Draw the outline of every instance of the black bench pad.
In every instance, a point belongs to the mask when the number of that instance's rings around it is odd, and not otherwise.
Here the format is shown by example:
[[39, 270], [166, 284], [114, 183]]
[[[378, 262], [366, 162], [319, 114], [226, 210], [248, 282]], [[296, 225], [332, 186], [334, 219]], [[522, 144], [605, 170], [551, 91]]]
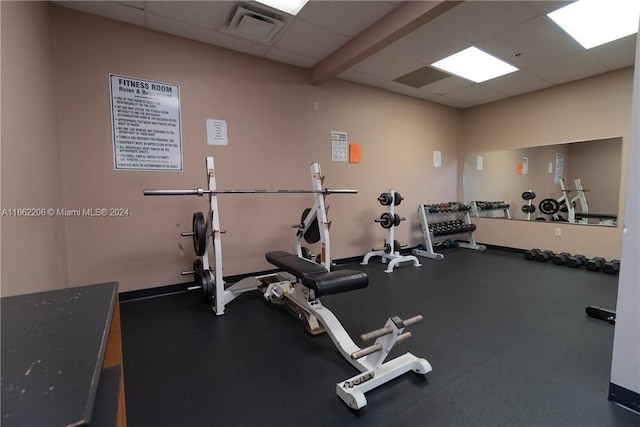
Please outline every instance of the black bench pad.
[[368, 287], [368, 276], [363, 272], [355, 270], [338, 270], [316, 275], [308, 275], [302, 278], [302, 284], [306, 287], [314, 290], [316, 297], [335, 294]]
[[284, 251], [273, 251], [265, 254], [266, 260], [272, 264], [293, 275], [302, 281], [304, 286], [315, 291], [315, 297], [340, 293], [363, 288], [368, 286], [368, 276], [363, 272], [355, 270], [341, 270], [329, 272], [322, 266]]
[[268, 262], [285, 271], [292, 274], [299, 279], [311, 274], [319, 274], [329, 272], [323, 266], [312, 262], [287, 252], [281, 251], [273, 251], [265, 254], [265, 257]]

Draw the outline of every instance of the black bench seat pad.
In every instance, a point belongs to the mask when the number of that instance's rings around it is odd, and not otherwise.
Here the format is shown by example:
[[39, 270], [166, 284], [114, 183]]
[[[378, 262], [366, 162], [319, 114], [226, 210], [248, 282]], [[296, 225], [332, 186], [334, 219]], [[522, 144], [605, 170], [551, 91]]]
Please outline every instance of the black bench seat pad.
[[281, 251], [273, 251], [265, 254], [265, 257], [268, 262], [300, 279], [311, 274], [319, 274], [329, 272], [323, 266], [312, 262], [287, 252]]
[[368, 276], [363, 272], [355, 270], [338, 270], [317, 275], [308, 275], [302, 278], [302, 284], [306, 287], [314, 290], [316, 297], [341, 293], [363, 288], [368, 287]]
[[277, 267], [293, 275], [300, 280], [304, 286], [315, 291], [315, 297], [340, 293], [363, 288], [368, 286], [368, 276], [363, 272], [355, 270], [339, 270], [330, 272], [320, 265], [283, 251], [273, 251], [265, 254], [266, 260]]

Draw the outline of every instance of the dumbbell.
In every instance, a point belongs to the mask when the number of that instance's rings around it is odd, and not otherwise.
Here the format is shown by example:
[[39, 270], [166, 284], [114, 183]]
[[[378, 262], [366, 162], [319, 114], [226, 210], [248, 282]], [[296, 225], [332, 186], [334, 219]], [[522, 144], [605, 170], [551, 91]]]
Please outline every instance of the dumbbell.
[[523, 205], [522, 207], [522, 211], [525, 213], [534, 213], [536, 209], [534, 205]]
[[541, 262], [545, 262], [551, 259], [554, 254], [552, 251], [546, 250], [545, 251], [539, 252], [536, 254], [535, 258], [536, 260]]
[[569, 256], [570, 258], [571, 254], [564, 252], [563, 252], [559, 254], [554, 254], [551, 258], [552, 262], [556, 265], [562, 265], [566, 263]]
[[604, 266], [606, 262], [606, 259], [601, 257], [595, 257], [592, 259], [588, 259], [585, 263], [585, 267], [590, 271], [597, 271], [603, 269]]
[[620, 269], [620, 260], [614, 259], [604, 264], [603, 269], [604, 272], [610, 274], [618, 274]]
[[541, 250], [536, 248], [537, 249], [533, 249], [525, 251], [524, 254], [525, 259], [530, 260], [534, 260], [536, 259], [536, 255], [541, 252]]
[[536, 195], [533, 191], [526, 191], [522, 193], [522, 199], [527, 200], [531, 200], [535, 199]]
[[576, 255], [567, 257], [565, 264], [570, 267], [577, 268], [585, 264], [587, 260], [587, 259], [584, 255], [580, 255], [578, 254]]

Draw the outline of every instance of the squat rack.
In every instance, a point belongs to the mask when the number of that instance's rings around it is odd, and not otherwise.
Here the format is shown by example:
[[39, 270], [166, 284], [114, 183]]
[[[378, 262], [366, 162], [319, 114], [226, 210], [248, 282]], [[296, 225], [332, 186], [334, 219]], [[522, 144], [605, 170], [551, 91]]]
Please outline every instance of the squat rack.
[[[227, 231], [221, 229], [218, 204], [218, 194], [315, 194], [315, 201], [314, 206], [304, 220], [295, 227], [299, 229], [296, 235], [296, 251], [298, 256], [302, 258], [302, 247], [301, 240], [307, 231], [317, 223], [322, 251], [320, 264], [330, 271], [332, 265], [330, 247], [329, 229], [331, 224], [328, 220], [325, 196], [329, 194], [355, 194], [358, 190], [348, 189], [326, 189], [322, 187], [324, 178], [321, 173], [320, 165], [316, 162], [310, 165], [312, 184], [312, 190], [271, 189], [217, 190], [214, 157], [206, 157], [206, 163], [208, 189], [201, 188], [191, 189], [145, 189], [142, 193], [146, 196], [195, 196], [202, 197], [206, 194], [209, 198], [209, 209], [206, 216], [204, 236], [197, 236], [196, 226], [193, 231], [181, 233], [182, 236], [204, 237], [204, 251], [202, 255], [202, 277], [198, 278], [202, 286], [195, 286], [188, 289], [195, 289], [202, 288], [203, 295], [209, 295], [213, 301], [212, 307], [217, 316], [224, 314], [225, 306], [242, 293], [256, 289], [263, 284], [255, 277], [251, 277], [241, 280], [226, 288], [223, 278], [222, 259], [222, 244], [221, 235]], [[209, 238], [212, 238], [214, 257], [212, 270], [209, 259]], [[194, 270], [182, 272], [183, 275], [198, 274], [197, 269], [194, 265]], [[213, 269], [213, 277], [210, 276]]]

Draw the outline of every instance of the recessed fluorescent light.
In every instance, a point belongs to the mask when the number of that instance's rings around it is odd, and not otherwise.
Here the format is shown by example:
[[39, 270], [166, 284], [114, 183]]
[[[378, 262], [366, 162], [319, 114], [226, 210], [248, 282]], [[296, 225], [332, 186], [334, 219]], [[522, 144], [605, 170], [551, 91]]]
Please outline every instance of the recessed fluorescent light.
[[305, 5], [309, 0], [260, 0], [258, 2], [290, 14], [295, 16]]
[[432, 66], [475, 82], [478, 83], [498, 77], [518, 70], [518, 69], [503, 61], [475, 47], [471, 47], [431, 64]]
[[640, 15], [640, 0], [618, 0], [614, 1], [592, 0], [580, 0], [548, 14], [551, 19], [585, 48], [588, 49], [629, 35], [637, 32]]

